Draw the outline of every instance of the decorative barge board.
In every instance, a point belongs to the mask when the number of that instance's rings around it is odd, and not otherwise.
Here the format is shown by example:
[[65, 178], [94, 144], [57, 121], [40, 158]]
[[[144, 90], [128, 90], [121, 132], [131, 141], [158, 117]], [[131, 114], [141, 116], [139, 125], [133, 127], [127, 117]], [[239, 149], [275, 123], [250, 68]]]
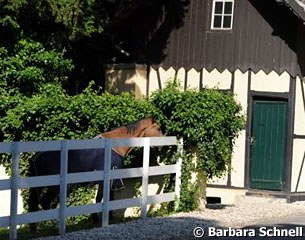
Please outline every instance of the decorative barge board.
[[[235, 144], [232, 159], [232, 171], [221, 179], [213, 179], [208, 183], [207, 196], [221, 198], [222, 203], [233, 203], [237, 194], [250, 194], [269, 195], [285, 198], [288, 202], [305, 199], [305, 59], [305, 0], [200, 0], [192, 0], [180, 5], [175, 5], [178, 1], [170, 1], [163, 9], [165, 13], [156, 26], [145, 27], [151, 15], [145, 6], [142, 13], [133, 15], [129, 29], [124, 30], [135, 34], [129, 36], [124, 47], [133, 57], [129, 61], [146, 63], [146, 74], [142, 72], [140, 81], [136, 79], [138, 65], [133, 65], [132, 74], [117, 74], [117, 76], [131, 76], [138, 97], [148, 97], [154, 90], [163, 88], [169, 79], [179, 79], [184, 89], [188, 87], [198, 89], [218, 87], [220, 90], [233, 92], [237, 100], [242, 106], [247, 119], [247, 126], [240, 134]], [[174, 16], [181, 16], [181, 19], [169, 18]], [[180, 15], [174, 14], [179, 10]]]

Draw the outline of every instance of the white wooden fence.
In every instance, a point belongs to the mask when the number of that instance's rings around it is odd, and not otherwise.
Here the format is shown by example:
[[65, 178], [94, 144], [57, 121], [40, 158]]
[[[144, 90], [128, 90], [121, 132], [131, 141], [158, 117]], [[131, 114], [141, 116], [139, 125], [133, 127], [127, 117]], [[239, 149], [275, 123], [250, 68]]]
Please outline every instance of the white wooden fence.
[[[12, 175], [10, 179], [0, 180], [0, 191], [11, 189], [11, 197], [10, 216], [0, 217], [0, 227], [10, 227], [10, 239], [17, 239], [17, 225], [32, 223], [55, 219], [59, 219], [59, 233], [64, 234], [66, 230], [66, 217], [97, 212], [102, 212], [102, 226], [108, 225], [109, 211], [114, 210], [137, 206], [141, 207], [141, 217], [145, 219], [147, 212], [147, 205], [169, 201], [179, 198], [181, 169], [181, 159], [177, 159], [177, 163], [172, 165], [156, 166], [149, 167], [150, 146], [160, 146], [177, 145], [177, 141], [176, 137], [154, 137], [150, 138], [142, 138], [75, 140], [50, 141], [34, 142], [22, 142], [0, 143], [0, 153], [12, 153], [11, 164]], [[19, 214], [17, 213], [18, 201], [18, 189], [46, 186], [52, 185], [60, 185], [60, 201], [59, 208], [43, 211]], [[43, 151], [61, 151], [61, 164], [60, 175], [54, 175], [23, 178], [19, 176], [19, 163], [20, 153], [25, 152], [40, 152]], [[99, 171], [75, 173], [67, 174], [67, 166], [68, 150], [83, 149], [93, 149], [96, 148], [105, 148], [105, 159], [104, 171]], [[99, 181], [103, 180], [103, 202], [87, 205], [66, 207], [67, 190], [67, 184], [94, 181]], [[143, 160], [143, 167], [112, 170], [110, 161], [106, 161], [106, 159], [111, 159], [111, 149], [117, 146], [144, 147]], [[110, 201], [110, 180], [118, 178], [132, 178], [135, 177], [142, 177], [142, 196], [137, 198], [133, 198]], [[175, 192], [166, 193], [148, 196], [148, 180], [149, 176], [171, 174], [176, 174], [176, 179]]]

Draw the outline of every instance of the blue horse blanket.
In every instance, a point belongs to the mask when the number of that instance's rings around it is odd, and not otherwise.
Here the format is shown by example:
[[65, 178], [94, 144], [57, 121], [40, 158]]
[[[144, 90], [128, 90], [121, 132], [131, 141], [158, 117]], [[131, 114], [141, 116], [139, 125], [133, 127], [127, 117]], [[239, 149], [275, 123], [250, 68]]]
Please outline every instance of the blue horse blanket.
[[[68, 173], [84, 172], [91, 171], [100, 170], [104, 170], [104, 157], [105, 149], [101, 148], [101, 149], [68, 150]], [[30, 174], [35, 176], [58, 174], [60, 173], [60, 151], [51, 151], [49, 152], [44, 152], [38, 155], [32, 159], [32, 168], [36, 174]], [[112, 150], [111, 159], [111, 169], [120, 169], [124, 168], [123, 157], [118, 154]], [[111, 190], [118, 190], [124, 188], [124, 185], [122, 179], [114, 179], [111, 183]]]

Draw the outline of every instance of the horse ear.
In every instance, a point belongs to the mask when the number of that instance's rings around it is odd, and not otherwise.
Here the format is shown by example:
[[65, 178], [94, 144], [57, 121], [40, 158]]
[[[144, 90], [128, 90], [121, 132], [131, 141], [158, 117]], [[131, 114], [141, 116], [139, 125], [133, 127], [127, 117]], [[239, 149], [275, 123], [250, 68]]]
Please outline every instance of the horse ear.
[[150, 118], [151, 118], [153, 124], [157, 122], [156, 121], [155, 117], [151, 116]]

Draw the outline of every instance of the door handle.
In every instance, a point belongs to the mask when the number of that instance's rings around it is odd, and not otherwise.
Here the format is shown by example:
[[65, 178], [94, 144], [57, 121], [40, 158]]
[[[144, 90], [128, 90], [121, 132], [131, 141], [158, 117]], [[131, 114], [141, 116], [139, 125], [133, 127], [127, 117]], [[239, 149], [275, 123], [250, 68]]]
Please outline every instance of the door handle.
[[250, 138], [250, 145], [254, 145], [256, 141], [256, 140], [254, 136], [253, 136], [251, 137]]

